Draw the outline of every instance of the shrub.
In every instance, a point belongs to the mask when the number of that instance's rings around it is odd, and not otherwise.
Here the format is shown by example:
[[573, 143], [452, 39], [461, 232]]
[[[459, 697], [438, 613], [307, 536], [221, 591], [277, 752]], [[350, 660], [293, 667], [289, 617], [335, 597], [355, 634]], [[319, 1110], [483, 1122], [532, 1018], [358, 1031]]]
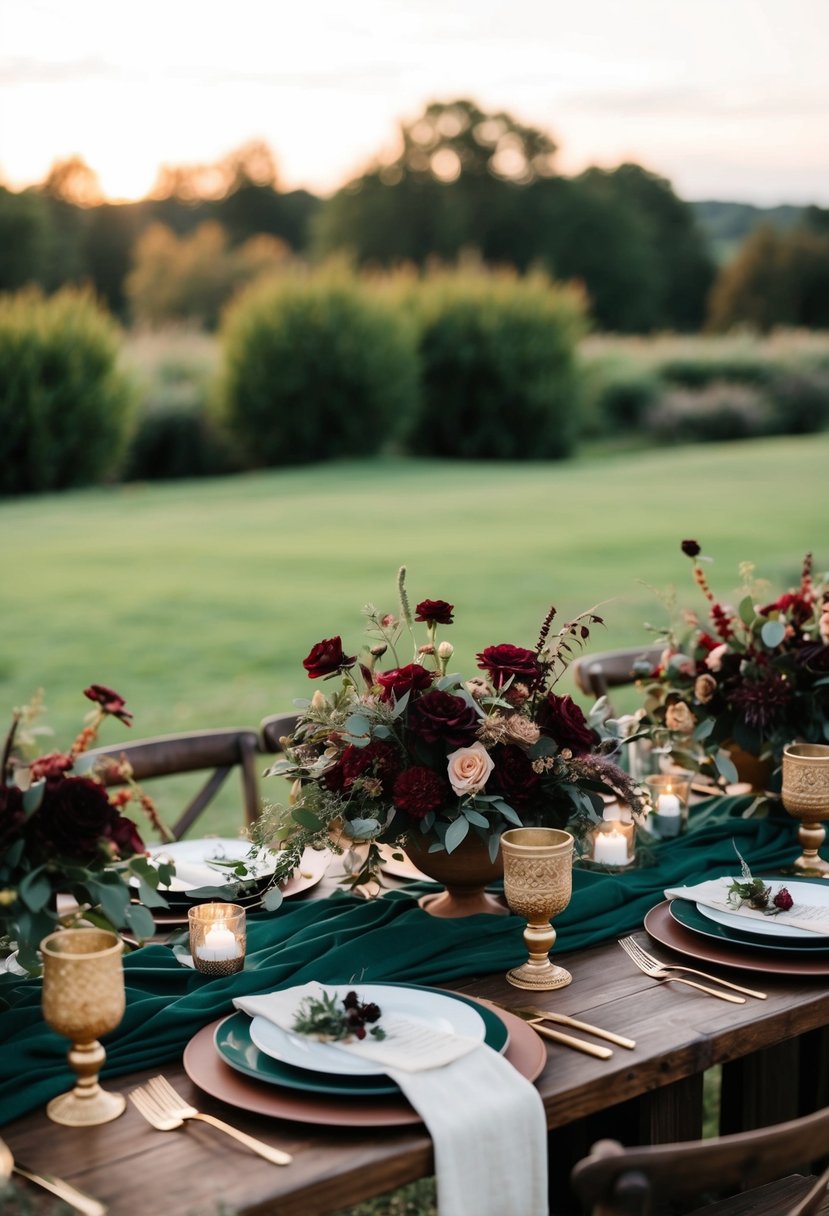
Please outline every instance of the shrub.
[[665, 393], [649, 413], [646, 422], [647, 429], [662, 443], [713, 442], [756, 437], [769, 432], [771, 421], [771, 409], [767, 398], [762, 392], [749, 386], [725, 382], [715, 382], [698, 391], [676, 389]]
[[87, 292], [66, 289], [48, 299], [33, 291], [0, 298], [0, 494], [58, 490], [103, 481], [116, 467], [126, 439], [134, 387], [118, 366], [120, 334], [113, 320]]
[[578, 429], [578, 391], [579, 387], [574, 351], [585, 321], [581, 294], [555, 286], [541, 273], [522, 279], [513, 275], [467, 272], [436, 275], [423, 286], [418, 307], [421, 372], [420, 408], [409, 435], [410, 447], [417, 453], [443, 457], [478, 459], [564, 458], [570, 454]]
[[249, 465], [284, 465], [377, 452], [405, 424], [416, 403], [417, 367], [412, 327], [401, 311], [388, 307], [352, 276], [338, 269], [304, 277], [297, 274], [249, 288], [228, 311], [223, 328], [223, 363], [219, 388], [220, 411]]
[[725, 381], [760, 386], [767, 384], [774, 370], [769, 360], [759, 354], [721, 353], [680, 356], [667, 359], [658, 364], [656, 370], [664, 381], [690, 388], [699, 389], [715, 382]]
[[782, 367], [775, 370], [769, 385], [769, 393], [772, 409], [772, 426], [775, 433], [786, 434], [804, 434], [818, 432], [824, 429], [829, 421], [829, 369]]
[[640, 430], [650, 409], [654, 406], [662, 390], [659, 378], [651, 371], [633, 361], [615, 358], [606, 358], [587, 366], [586, 374], [589, 385], [589, 418], [584, 430], [595, 436], [617, 435]]

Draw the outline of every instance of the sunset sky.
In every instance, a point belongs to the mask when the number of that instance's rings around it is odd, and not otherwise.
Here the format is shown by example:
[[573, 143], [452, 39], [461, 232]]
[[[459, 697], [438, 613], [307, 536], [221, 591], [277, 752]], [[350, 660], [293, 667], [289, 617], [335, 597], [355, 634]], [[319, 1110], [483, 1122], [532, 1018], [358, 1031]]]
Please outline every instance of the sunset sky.
[[522, 121], [548, 130], [559, 145], [558, 169], [570, 175], [593, 162], [609, 168], [628, 158], [668, 177], [682, 197], [729, 199], [763, 204], [815, 202], [829, 207], [829, 0], [511, 0], [223, 0], [149, 0], [128, 4], [112, 0], [0, 0], [0, 181], [16, 189], [43, 179], [54, 161], [78, 154], [93, 168], [109, 197], [140, 197], [152, 187], [160, 164], [212, 163], [250, 139], [264, 139], [274, 151], [281, 187], [330, 192], [360, 170], [376, 153], [394, 146], [398, 123], [414, 119], [429, 101], [470, 97], [484, 109], [505, 109]]

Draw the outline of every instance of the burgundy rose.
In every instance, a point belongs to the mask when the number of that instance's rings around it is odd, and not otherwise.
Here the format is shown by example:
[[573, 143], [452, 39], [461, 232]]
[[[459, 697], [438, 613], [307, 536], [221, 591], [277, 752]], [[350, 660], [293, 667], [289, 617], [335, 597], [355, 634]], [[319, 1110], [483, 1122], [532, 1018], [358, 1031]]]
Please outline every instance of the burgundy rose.
[[355, 661], [355, 656], [344, 656], [341, 638], [337, 636], [330, 639], [325, 639], [314, 645], [308, 655], [303, 661], [303, 665], [308, 673], [309, 678], [318, 678], [333, 674], [342, 669], [352, 666]]
[[488, 672], [495, 685], [499, 687], [512, 678], [526, 682], [531, 687], [541, 678], [542, 669], [534, 652], [509, 644], [500, 644], [486, 648], [476, 656], [479, 668]]
[[772, 901], [774, 907], [781, 911], [789, 911], [793, 906], [794, 902], [790, 893], [786, 887], [781, 887]]
[[102, 786], [91, 779], [80, 777], [68, 777], [59, 780], [47, 782], [40, 807], [30, 821], [33, 834], [39, 847], [49, 855], [81, 862], [91, 861], [98, 855], [99, 841], [109, 835], [115, 813]]
[[22, 830], [26, 820], [26, 815], [23, 804], [23, 795], [21, 790], [14, 786], [0, 785], [0, 852], [11, 845], [19, 835]]
[[117, 848], [119, 855], [122, 859], [146, 853], [146, 848], [133, 821], [115, 812], [107, 836]]
[[30, 774], [32, 782], [42, 779], [57, 779], [63, 777], [68, 770], [72, 768], [75, 758], [70, 754], [54, 752], [35, 759], [30, 766]]
[[432, 681], [432, 674], [419, 664], [410, 664], [403, 667], [378, 674], [376, 678], [383, 691], [381, 695], [382, 700], [387, 701], [393, 699], [398, 700], [407, 692], [415, 693], [430, 688]]
[[427, 743], [443, 742], [449, 748], [465, 747], [472, 741], [481, 720], [477, 712], [461, 697], [435, 689], [423, 694], [412, 706], [408, 721], [409, 728]]
[[384, 795], [390, 795], [396, 777], [400, 770], [399, 753], [394, 745], [382, 740], [373, 740], [364, 747], [348, 746], [344, 751], [335, 765], [324, 774], [323, 781], [327, 788], [335, 793], [346, 794], [359, 779], [373, 778], [379, 781]]
[[434, 771], [425, 767], [416, 766], [405, 770], [399, 774], [394, 783], [393, 802], [395, 807], [416, 819], [421, 819], [431, 812], [436, 811], [446, 804], [451, 795], [448, 783]]
[[514, 744], [500, 744], [492, 749], [491, 756], [495, 766], [487, 786], [488, 792], [500, 794], [509, 805], [516, 809], [526, 805], [532, 800], [540, 780], [539, 776], [533, 769], [528, 755], [521, 747]]
[[600, 740], [598, 733], [589, 726], [583, 712], [570, 696], [559, 696], [551, 691], [538, 707], [537, 723], [543, 733], [553, 738], [560, 748], [569, 748], [576, 756], [590, 751]]
[[126, 710], [126, 701], [116, 691], [106, 686], [98, 684], [94, 684], [83, 691], [86, 697], [99, 705], [104, 712], [118, 718], [127, 726], [131, 726], [132, 713]]
[[415, 622], [448, 625], [453, 622], [454, 605], [442, 600], [425, 600], [416, 605], [415, 612]]
[[690, 539], [681, 541], [681, 548], [683, 553], [691, 558], [695, 558], [700, 554], [701, 550], [700, 546], [697, 541]]

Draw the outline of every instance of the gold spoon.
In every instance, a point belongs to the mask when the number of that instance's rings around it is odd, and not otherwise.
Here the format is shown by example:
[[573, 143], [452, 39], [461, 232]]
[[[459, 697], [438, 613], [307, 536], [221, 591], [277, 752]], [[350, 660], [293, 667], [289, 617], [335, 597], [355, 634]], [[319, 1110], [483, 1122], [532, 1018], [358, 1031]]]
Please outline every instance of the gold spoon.
[[13, 1172], [59, 1197], [85, 1216], [106, 1216], [106, 1207], [97, 1200], [83, 1193], [67, 1182], [49, 1175], [43, 1175], [32, 1172], [15, 1162], [11, 1151], [6, 1143], [0, 1138], [0, 1184], [5, 1183]]

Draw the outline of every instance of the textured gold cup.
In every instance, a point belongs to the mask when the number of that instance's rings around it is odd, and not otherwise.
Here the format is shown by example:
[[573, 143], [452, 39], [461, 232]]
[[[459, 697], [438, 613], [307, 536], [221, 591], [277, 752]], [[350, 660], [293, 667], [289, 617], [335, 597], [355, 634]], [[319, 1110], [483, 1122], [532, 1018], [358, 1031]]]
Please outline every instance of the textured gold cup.
[[43, 965], [42, 1008], [45, 1021], [54, 1031], [71, 1039], [68, 1061], [77, 1077], [75, 1089], [48, 1102], [47, 1114], [54, 1122], [70, 1126], [90, 1126], [107, 1122], [119, 1116], [125, 1108], [125, 1096], [102, 1090], [97, 1080], [107, 1054], [97, 1038], [118, 1026], [126, 1009], [122, 959], [123, 943], [114, 933], [94, 928], [61, 929], [40, 942]]
[[552, 918], [564, 910], [570, 902], [572, 889], [573, 836], [563, 830], [548, 828], [520, 828], [509, 830], [501, 835], [501, 848], [504, 861], [504, 893], [510, 909], [528, 921], [523, 934], [528, 953], [528, 962], [508, 972], [506, 978], [513, 986], [530, 990], [549, 990], [567, 986], [572, 980], [570, 973], [550, 961], [549, 954], [556, 940], [556, 932], [551, 923]]
[[807, 876], [829, 877], [829, 863], [819, 856], [818, 850], [824, 842], [827, 833], [822, 823], [829, 818], [829, 746], [820, 744], [798, 743], [784, 747], [782, 766], [782, 801], [787, 812], [794, 818], [800, 820], [797, 839], [804, 850], [794, 863], [794, 869]]

